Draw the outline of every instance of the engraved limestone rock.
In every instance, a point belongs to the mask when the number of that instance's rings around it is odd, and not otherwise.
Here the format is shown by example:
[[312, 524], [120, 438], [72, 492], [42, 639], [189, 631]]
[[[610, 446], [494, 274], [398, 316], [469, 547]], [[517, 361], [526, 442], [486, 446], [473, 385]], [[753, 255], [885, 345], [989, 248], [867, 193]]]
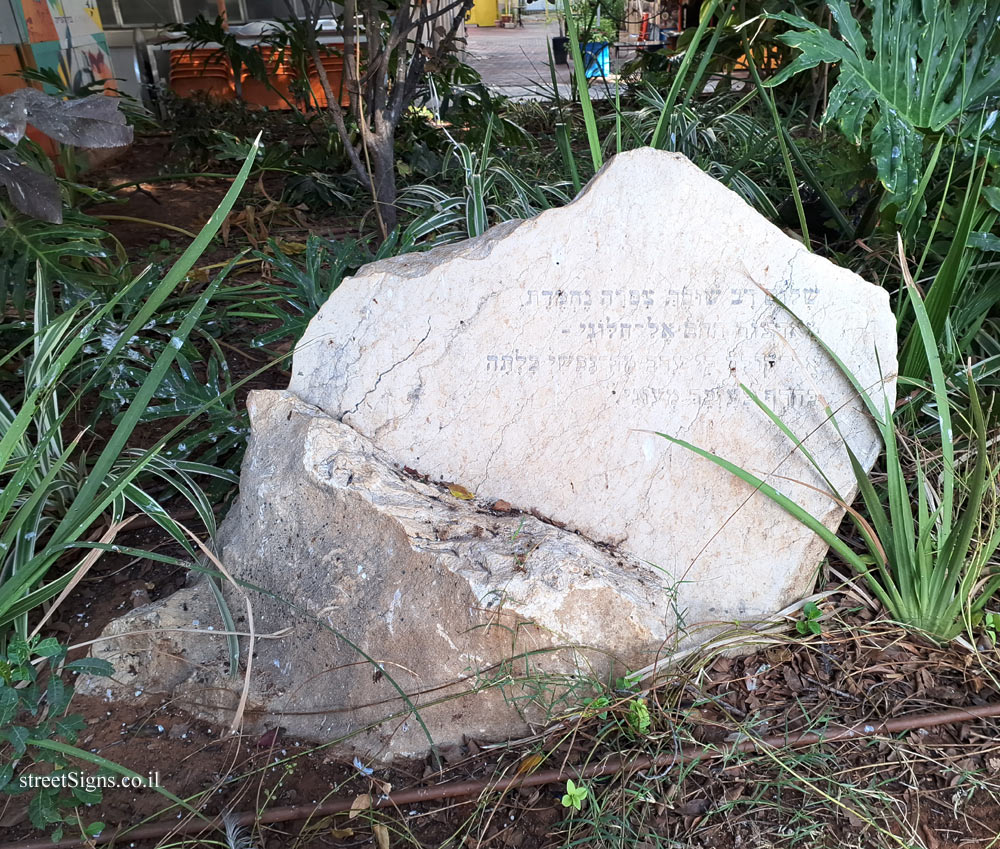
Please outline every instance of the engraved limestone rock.
[[[243, 466], [240, 497], [221, 531], [221, 557], [232, 577], [264, 589], [252, 597], [257, 632], [296, 628], [289, 638], [257, 640], [248, 700], [250, 719], [275, 714], [291, 733], [325, 739], [355, 732], [347, 746], [373, 755], [418, 754], [435, 742], [512, 735], [545, 718], [544, 696], [571, 707], [581, 681], [645, 665], [680, 643], [695, 643], [720, 623], [765, 618], [808, 592], [825, 547], [820, 539], [764, 497], [725, 471], [656, 435], [667, 432], [749, 468], [834, 528], [843, 511], [821, 492], [823, 481], [740, 387], [748, 386], [800, 436], [844, 497], [856, 492], [846, 450], [823, 410], [828, 403], [857, 456], [869, 466], [879, 453], [878, 438], [842, 375], [817, 342], [766, 293], [774, 293], [828, 344], [877, 399], [895, 397], [895, 328], [886, 292], [805, 249], [681, 156], [646, 149], [615, 156], [572, 204], [522, 222], [508, 222], [464, 243], [374, 263], [340, 286], [310, 325], [295, 355], [289, 392], [251, 395], [252, 438]], [[224, 640], [204, 638], [200, 649], [182, 626], [189, 617], [208, 622], [215, 604], [204, 584], [130, 614], [109, 628], [115, 639], [95, 649], [115, 662], [125, 688], [164, 685], [203, 712], [223, 719], [239, 700], [240, 683], [227, 678]], [[560, 676], [561, 685], [538, 685], [537, 673]], [[233, 612], [243, 611], [243, 598], [227, 590]], [[170, 622], [167, 634], [137, 633]]]
[[834, 528], [843, 511], [826, 496], [792, 481], [823, 487], [821, 479], [739, 387], [747, 385], [800, 436], [843, 495], [856, 492], [846, 451], [822, 409], [828, 401], [857, 456], [873, 464], [880, 445], [848, 383], [816, 342], [761, 289], [774, 293], [827, 342], [872, 393], [895, 395], [896, 337], [886, 291], [810, 252], [680, 155], [642, 149], [614, 157], [572, 204], [529, 220], [504, 224], [469, 242], [372, 264], [339, 287], [312, 322], [295, 357], [290, 391], [367, 436], [399, 463], [558, 520], [595, 540], [608, 541], [680, 581], [679, 598], [688, 623], [766, 615], [807, 592], [826, 545], [794, 519], [728, 473], [653, 434], [665, 431], [757, 472]]
[[[498, 512], [407, 474], [357, 432], [286, 392], [253, 392], [248, 402], [253, 432], [243, 468], [240, 497], [220, 532], [222, 556], [233, 576], [265, 591], [250, 593], [255, 634], [246, 716], [251, 728], [282, 726], [289, 734], [326, 741], [350, 735], [343, 747], [377, 758], [424, 754], [431, 744], [457, 744], [466, 735], [483, 740], [517, 736], [591, 694], [586, 682], [611, 679], [652, 662], [671, 643], [673, 622], [663, 603], [663, 578], [634, 558], [605, 550], [578, 535], [516, 511]], [[242, 675], [230, 678], [222, 618], [209, 587], [203, 581], [112, 622], [93, 652], [114, 664], [118, 697], [163, 696], [216, 722], [229, 723], [240, 699]], [[248, 630], [244, 599], [230, 587], [226, 593], [239, 632]], [[80, 689], [100, 695], [109, 687], [106, 679], [90, 679]], [[569, 689], [578, 697], [559, 702]]]

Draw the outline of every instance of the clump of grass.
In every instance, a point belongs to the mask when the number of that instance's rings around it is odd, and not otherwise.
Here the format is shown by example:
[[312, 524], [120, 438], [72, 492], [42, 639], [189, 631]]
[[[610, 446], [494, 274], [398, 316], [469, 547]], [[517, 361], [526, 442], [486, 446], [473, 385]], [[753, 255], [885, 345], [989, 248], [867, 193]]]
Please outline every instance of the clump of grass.
[[[128, 286], [99, 306], [82, 301], [64, 312], [53, 314], [51, 288], [54, 282], [39, 262], [36, 278], [35, 332], [28, 341], [0, 359], [0, 365], [10, 362], [22, 349], [31, 344], [22, 395], [11, 399], [0, 396], [0, 647], [12, 632], [27, 639], [29, 613], [53, 599], [61, 600], [101, 552], [112, 548], [113, 533], [96, 542], [85, 539], [107, 510], [112, 531], [120, 530], [128, 504], [150, 517], [193, 556], [197, 556], [182, 531], [160, 503], [140, 486], [140, 476], [154, 474], [167, 478], [177, 492], [189, 500], [207, 527], [214, 532], [214, 518], [210, 503], [189, 475], [212, 471], [197, 464], [169, 463], [159, 456], [163, 441], [144, 451], [131, 451], [128, 445], [139, 422], [208, 303], [233, 265], [229, 264], [196, 300], [159, 354], [96, 457], [80, 450], [81, 435], [67, 441], [62, 434], [93, 379], [73, 394], [66, 390], [75, 365], [86, 344], [94, 341], [100, 323], [128, 293]], [[259, 143], [255, 143], [232, 187], [194, 241], [153, 289], [122, 332], [107, 344], [101, 368], [114, 360], [182, 281], [206, 249], [232, 207], [249, 174]], [[84, 559], [52, 580], [48, 573], [64, 558], [70, 558], [84, 550]]]
[[[849, 507], [797, 435], [747, 387], [742, 388], [826, 480], [830, 497], [846, 508], [866, 546], [865, 554], [856, 552], [820, 521], [760, 477], [712, 453], [667, 434], [658, 434], [712, 462], [754, 487], [816, 533], [866, 580], [873, 593], [896, 620], [942, 642], [954, 638], [982, 615], [984, 609], [1000, 587], [1000, 577], [989, 565], [1000, 543], [995, 504], [995, 475], [988, 449], [986, 421], [971, 367], [966, 368], [965, 378], [970, 405], [968, 448], [961, 462], [956, 458], [953, 403], [927, 311], [907, 268], [900, 239], [899, 250], [905, 284], [929, 366], [930, 384], [913, 383], [934, 400], [941, 461], [932, 460], [932, 452], [918, 446], [911, 465], [902, 457], [896, 420], [888, 396], [879, 405], [828, 345], [809, 331], [848, 379], [865, 406], [885, 446], [885, 489], [879, 493], [849, 445], [844, 441], [863, 501], [864, 514]], [[836, 426], [835, 412], [826, 406], [827, 417]]]

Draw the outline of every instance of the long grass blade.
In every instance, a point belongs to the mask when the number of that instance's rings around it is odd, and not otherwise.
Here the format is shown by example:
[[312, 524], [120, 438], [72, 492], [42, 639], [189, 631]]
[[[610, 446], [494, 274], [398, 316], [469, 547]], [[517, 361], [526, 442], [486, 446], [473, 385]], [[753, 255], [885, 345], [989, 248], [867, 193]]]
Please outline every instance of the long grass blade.
[[[721, 0], [711, 0], [708, 4], [702, 7], [699, 13], [700, 17], [699, 24], [687, 47], [682, 61], [666, 97], [652, 137], [651, 146], [658, 149], [663, 149], [665, 145], [667, 128], [676, 102], [700, 43]], [[564, 4], [568, 5], [568, 0], [564, 0]]]
[[808, 225], [796, 177], [787, 146], [785, 129], [780, 117], [772, 92], [763, 86], [751, 48], [746, 38], [745, 33], [741, 33], [742, 44], [747, 58], [747, 64], [757, 89], [768, 108], [773, 122], [787, 177], [798, 217], [803, 242], [806, 247], [811, 250], [811, 246]]
[[580, 99], [593, 167], [595, 173], [603, 166], [603, 155], [594, 112], [580, 47], [578, 31], [571, 7], [570, 0], [562, 0], [563, 7], [569, 40], [569, 45], [574, 65], [574, 76]]

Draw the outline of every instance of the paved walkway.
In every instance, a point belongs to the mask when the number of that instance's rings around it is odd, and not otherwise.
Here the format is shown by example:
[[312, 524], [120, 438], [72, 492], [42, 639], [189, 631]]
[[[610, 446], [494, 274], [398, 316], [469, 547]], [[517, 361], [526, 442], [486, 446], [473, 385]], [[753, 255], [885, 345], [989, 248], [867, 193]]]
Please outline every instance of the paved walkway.
[[[515, 99], [547, 99], [553, 97], [553, 87], [549, 61], [548, 45], [552, 37], [560, 35], [558, 25], [554, 20], [546, 25], [541, 15], [536, 20], [526, 16], [524, 26], [507, 28], [467, 26], [466, 62], [482, 74], [483, 80], [491, 90]], [[560, 97], [569, 97], [571, 89], [571, 76], [567, 65], [556, 65], [556, 75]]]

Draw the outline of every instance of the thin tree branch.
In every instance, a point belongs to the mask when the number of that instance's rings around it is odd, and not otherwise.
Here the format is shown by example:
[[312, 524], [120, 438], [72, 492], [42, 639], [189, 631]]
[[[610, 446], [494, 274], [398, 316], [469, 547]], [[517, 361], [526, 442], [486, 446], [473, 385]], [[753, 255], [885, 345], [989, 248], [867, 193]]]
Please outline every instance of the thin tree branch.
[[[317, 33], [321, 7], [323, 0], [318, 0], [314, 3], [303, 0], [307, 15], [309, 25], [306, 30], [308, 42], [307, 47], [322, 88], [327, 99], [328, 110], [332, 116], [338, 134], [347, 152], [353, 168], [362, 184], [366, 188], [371, 188], [372, 181], [352, 140], [346, 125], [344, 114], [338, 97], [334, 93], [320, 55]], [[296, 17], [291, 0], [283, 0], [292, 18]]]
[[[398, 122], [406, 105], [410, 102], [416, 91], [426, 66], [427, 53], [437, 58], [450, 47], [457, 35], [458, 30], [464, 21], [466, 13], [472, 8], [475, 0], [461, 0], [459, 11], [454, 17], [448, 30], [435, 50], [418, 46], [410, 63], [404, 83], [394, 90], [390, 109], [391, 119], [394, 124]], [[440, 17], [444, 12], [438, 14], [427, 15], [420, 19], [432, 21]]]

